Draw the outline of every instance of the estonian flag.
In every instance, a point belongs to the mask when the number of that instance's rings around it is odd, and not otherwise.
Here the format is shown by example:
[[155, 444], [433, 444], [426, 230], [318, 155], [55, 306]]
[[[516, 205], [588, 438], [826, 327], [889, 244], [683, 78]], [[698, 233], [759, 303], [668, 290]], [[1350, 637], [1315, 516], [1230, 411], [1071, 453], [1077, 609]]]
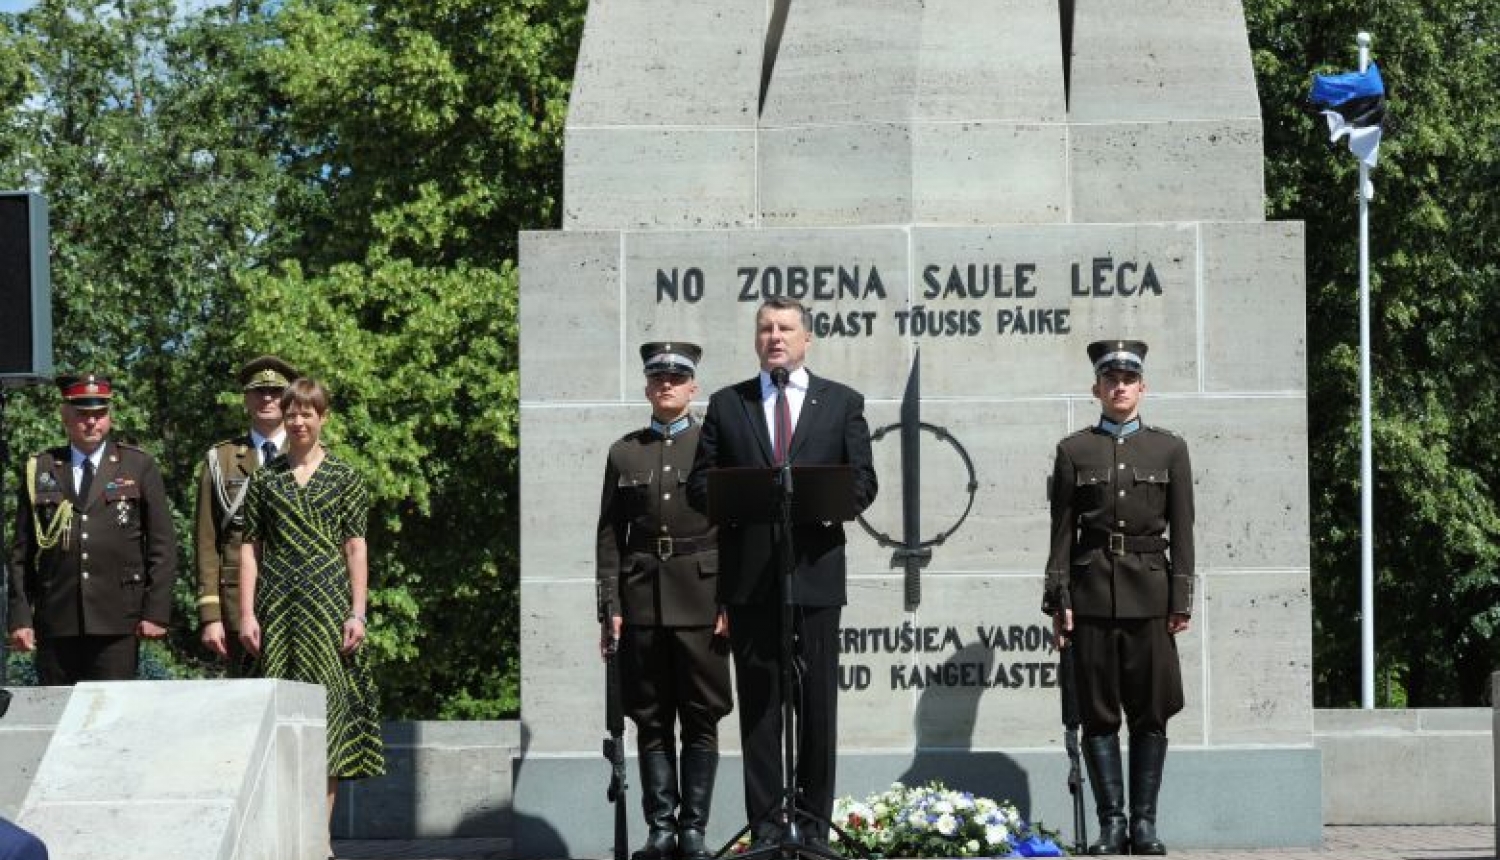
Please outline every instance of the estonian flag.
[[1365, 72], [1353, 72], [1335, 75], [1315, 75], [1309, 101], [1327, 120], [1330, 133], [1330, 143], [1336, 143], [1340, 137], [1347, 136], [1349, 150], [1372, 169], [1376, 164], [1386, 108], [1385, 86], [1377, 66], [1372, 62]]

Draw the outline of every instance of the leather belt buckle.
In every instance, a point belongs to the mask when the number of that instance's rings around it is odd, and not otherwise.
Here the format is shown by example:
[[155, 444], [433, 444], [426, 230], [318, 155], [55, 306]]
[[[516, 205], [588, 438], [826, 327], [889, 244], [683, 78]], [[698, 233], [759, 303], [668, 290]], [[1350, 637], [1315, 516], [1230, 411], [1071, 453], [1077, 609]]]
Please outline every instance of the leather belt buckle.
[[1126, 554], [1125, 541], [1125, 537], [1124, 533], [1112, 532], [1108, 534], [1108, 551], [1112, 554], [1122, 556]]
[[674, 553], [673, 539], [669, 536], [656, 538], [656, 553], [659, 559], [663, 561], [668, 560]]

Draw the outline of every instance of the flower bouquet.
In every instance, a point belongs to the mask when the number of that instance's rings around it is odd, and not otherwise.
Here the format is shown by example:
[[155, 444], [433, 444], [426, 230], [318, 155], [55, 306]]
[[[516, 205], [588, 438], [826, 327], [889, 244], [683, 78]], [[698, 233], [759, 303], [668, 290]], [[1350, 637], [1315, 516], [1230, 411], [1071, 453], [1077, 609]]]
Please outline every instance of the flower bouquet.
[[841, 840], [837, 831], [830, 833], [830, 845], [847, 857], [856, 857], [858, 848], [871, 855], [890, 858], [1053, 857], [1064, 855], [1050, 833], [1025, 823], [1014, 805], [947, 788], [941, 781], [933, 781], [924, 786], [911, 788], [895, 782], [888, 790], [859, 800], [844, 796], [835, 802], [833, 822], [845, 835]]

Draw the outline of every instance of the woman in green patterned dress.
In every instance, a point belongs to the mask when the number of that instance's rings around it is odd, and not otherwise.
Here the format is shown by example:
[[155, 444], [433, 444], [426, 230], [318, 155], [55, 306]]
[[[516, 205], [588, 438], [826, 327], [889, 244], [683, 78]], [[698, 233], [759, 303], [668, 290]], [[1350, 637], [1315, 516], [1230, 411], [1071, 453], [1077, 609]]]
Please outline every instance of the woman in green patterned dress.
[[290, 384], [281, 397], [289, 450], [254, 473], [246, 495], [244, 541], [241, 548], [240, 637], [248, 652], [256, 657], [256, 676], [323, 684], [327, 692], [328, 812], [331, 817], [338, 781], [384, 774], [384, 760], [375, 687], [361, 652], [366, 630], [368, 572], [365, 533], [368, 495], [360, 476], [347, 464], [325, 450], [318, 441], [328, 410], [328, 391], [320, 383], [303, 377]]

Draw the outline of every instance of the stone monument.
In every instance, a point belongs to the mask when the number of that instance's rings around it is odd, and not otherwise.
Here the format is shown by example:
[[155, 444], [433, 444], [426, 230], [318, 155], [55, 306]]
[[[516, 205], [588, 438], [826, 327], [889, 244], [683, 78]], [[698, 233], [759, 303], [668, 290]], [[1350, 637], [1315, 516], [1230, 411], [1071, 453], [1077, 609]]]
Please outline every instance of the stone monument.
[[[881, 496], [850, 535], [850, 602], [843, 615], [838, 793], [861, 796], [893, 782], [943, 778], [948, 785], [1015, 801], [1027, 818], [1072, 831], [1050, 628], [1039, 607], [1048, 528], [1046, 481], [1056, 440], [1098, 417], [1083, 346], [1099, 336], [1137, 337], [1152, 344], [1145, 417], [1188, 438], [1195, 462], [1199, 579], [1192, 631], [1179, 638], [1189, 706], [1174, 722], [1159, 830], [1172, 847], [1315, 845], [1321, 838], [1321, 764], [1312, 740], [1303, 227], [1264, 221], [1261, 120], [1243, 14], [1238, 0], [594, 0], [589, 10], [567, 125], [563, 229], [521, 235], [522, 755], [515, 765], [518, 855], [601, 856], [610, 840], [593, 581], [594, 523], [607, 444], [646, 418], [636, 344], [678, 338], [703, 344], [702, 395], [754, 374], [753, 313], [764, 296], [792, 294], [812, 306], [816, 331], [808, 366], [864, 392], [872, 429], [894, 424], [912, 362], [920, 350], [923, 420], [947, 431], [922, 437], [922, 535], [951, 531], [923, 572], [920, 607], [904, 611], [903, 575], [875, 534], [901, 534], [899, 434], [875, 442]], [[725, 839], [744, 823], [734, 715], [721, 725], [726, 750], [710, 836]]]

